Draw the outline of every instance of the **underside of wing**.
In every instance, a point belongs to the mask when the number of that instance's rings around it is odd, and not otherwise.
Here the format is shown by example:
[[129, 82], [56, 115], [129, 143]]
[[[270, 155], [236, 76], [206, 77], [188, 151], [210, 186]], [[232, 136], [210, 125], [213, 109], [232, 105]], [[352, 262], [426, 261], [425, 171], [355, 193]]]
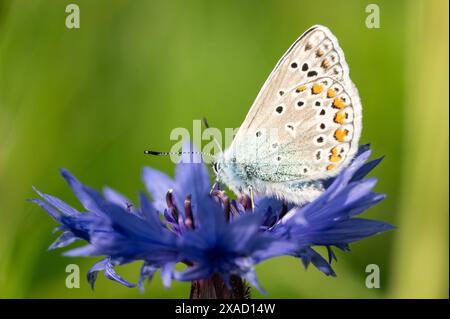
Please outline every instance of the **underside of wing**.
[[315, 26], [303, 34], [291, 47], [278, 63], [261, 90], [233, 142], [236, 154], [242, 161], [254, 166], [255, 174], [259, 179], [274, 182], [284, 182], [325, 178], [336, 175], [353, 157], [357, 150], [361, 127], [361, 105], [357, 91], [349, 77], [349, 71], [342, 51], [336, 39], [326, 27]]

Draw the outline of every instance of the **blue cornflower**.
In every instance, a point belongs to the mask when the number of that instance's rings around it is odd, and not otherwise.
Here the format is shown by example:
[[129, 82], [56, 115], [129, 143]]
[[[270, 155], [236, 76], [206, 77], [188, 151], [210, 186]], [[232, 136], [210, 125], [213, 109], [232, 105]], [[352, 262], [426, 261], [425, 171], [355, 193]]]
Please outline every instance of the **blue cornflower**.
[[88, 245], [65, 252], [65, 256], [102, 256], [106, 258], [93, 266], [88, 273], [88, 280], [93, 287], [98, 271], [104, 271], [106, 277], [129, 287], [136, 286], [121, 278], [114, 270], [114, 265], [123, 264], [138, 260], [144, 260], [144, 264], [141, 269], [141, 276], [140, 283], [151, 277], [157, 269], [162, 268], [163, 277], [166, 282], [172, 277], [171, 270], [174, 263], [181, 261], [177, 246], [177, 236], [167, 228], [159, 218], [159, 214], [143, 193], [140, 194], [140, 208], [136, 209], [124, 196], [111, 189], [106, 188], [103, 195], [79, 182], [76, 178], [64, 169], [60, 171], [86, 211], [80, 212], [59, 199], [50, 195], [41, 193], [35, 187], [35, 191], [43, 198], [31, 200], [46, 210], [60, 225], [56, 228], [65, 232], [51, 245], [49, 249], [64, 247], [79, 239], [87, 241]]
[[[206, 166], [200, 161], [182, 161], [176, 166], [175, 180], [159, 171], [146, 167], [143, 171], [143, 181], [152, 196], [151, 202], [143, 192], [139, 197], [139, 207], [133, 204], [121, 194], [109, 188], [104, 189], [103, 195], [81, 183], [66, 170], [60, 171], [84, 207], [84, 211], [80, 212], [56, 197], [36, 191], [43, 199], [31, 199], [46, 210], [59, 224], [57, 229], [63, 231], [62, 235], [51, 245], [50, 249], [64, 247], [78, 240], [85, 240], [88, 245], [65, 252], [66, 256], [104, 256], [102, 260], [94, 265], [88, 273], [88, 280], [93, 286], [99, 271], [103, 271], [106, 277], [129, 287], [136, 286], [121, 277], [114, 271], [114, 266], [140, 260], [144, 262], [141, 268], [139, 286], [143, 288], [143, 282], [152, 278], [155, 272], [160, 268], [164, 285], [170, 286], [171, 279], [196, 282], [212, 280], [215, 290], [225, 290], [236, 287], [236, 278], [246, 280], [262, 291], [257, 281], [254, 266], [267, 259], [278, 256], [287, 255], [300, 258], [306, 267], [310, 262], [327, 275], [335, 275], [330, 265], [335, 256], [332, 250], [333, 246], [346, 251], [350, 243], [392, 228], [390, 224], [355, 217], [384, 198], [384, 195], [372, 192], [376, 179], [363, 179], [382, 159], [366, 162], [371, 153], [366, 145], [360, 151], [352, 164], [333, 180], [324, 181], [326, 191], [315, 201], [300, 207], [271, 198], [256, 198], [254, 211], [247, 197], [230, 200], [225, 192], [216, 188], [211, 193], [211, 186]], [[325, 259], [311, 247], [326, 246], [330, 257]], [[184, 271], [174, 271], [174, 265], [181, 262], [188, 266]], [[197, 296], [231, 296], [231, 294], [214, 294], [197, 292]], [[217, 285], [218, 278], [224, 285]], [[241, 290], [240, 296], [246, 296]]]
[[[302, 207], [293, 207], [277, 222], [272, 224], [269, 231], [277, 233], [291, 242], [295, 242], [298, 248], [292, 255], [301, 258], [306, 268], [310, 262], [327, 275], [336, 276], [331, 267], [331, 261], [337, 258], [332, 250], [333, 246], [345, 251], [349, 251], [349, 243], [392, 229], [392, 225], [378, 221], [355, 217], [385, 198], [385, 195], [372, 192], [376, 182], [375, 178], [363, 179], [383, 159], [381, 158], [366, 163], [371, 153], [367, 145], [361, 147], [356, 157], [348, 168], [331, 181], [325, 181], [326, 189], [324, 193], [314, 201]], [[315, 251], [311, 246], [326, 246], [328, 253], [328, 261]]]

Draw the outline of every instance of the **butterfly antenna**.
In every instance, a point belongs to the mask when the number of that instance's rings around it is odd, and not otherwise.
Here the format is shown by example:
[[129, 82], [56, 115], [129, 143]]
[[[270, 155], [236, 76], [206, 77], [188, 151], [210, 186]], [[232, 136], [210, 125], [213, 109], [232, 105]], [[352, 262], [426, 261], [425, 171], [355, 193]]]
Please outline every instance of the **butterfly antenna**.
[[144, 154], [148, 155], [161, 156], [179, 155], [188, 154], [197, 154], [205, 156], [205, 155], [208, 156], [212, 157], [212, 155], [208, 153], [196, 151], [192, 151], [186, 152], [187, 151], [169, 152], [163, 152], [150, 150], [146, 150], [145, 149]]
[[210, 127], [208, 123], [206, 118], [204, 116], [202, 119], [203, 125], [204, 123], [205, 128], [209, 128]]

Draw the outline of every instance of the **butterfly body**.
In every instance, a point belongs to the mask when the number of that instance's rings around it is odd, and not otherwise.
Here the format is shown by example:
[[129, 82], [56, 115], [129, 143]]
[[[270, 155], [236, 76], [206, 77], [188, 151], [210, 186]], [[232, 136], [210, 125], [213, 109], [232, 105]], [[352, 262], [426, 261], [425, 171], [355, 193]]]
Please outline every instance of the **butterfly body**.
[[284, 199], [294, 203], [303, 203], [313, 201], [323, 190], [322, 183], [318, 180], [299, 179], [291, 180], [286, 178], [288, 170], [284, 172], [278, 169], [278, 172], [270, 169], [264, 164], [260, 165], [258, 161], [239, 161], [235, 159], [227, 160], [224, 155], [217, 159], [216, 166], [218, 168], [216, 177], [218, 181], [225, 184], [235, 193], [251, 196], [251, 191], [259, 195], [272, 196]]
[[322, 180], [335, 176], [351, 161], [357, 150], [362, 125], [361, 108], [358, 92], [349, 77], [349, 70], [342, 51], [330, 30], [322, 26], [314, 26], [307, 31], [292, 45], [273, 70], [257, 97], [235, 137], [230, 147], [217, 157], [215, 168], [217, 180], [229, 186], [233, 192], [247, 194], [252, 193], [281, 198], [293, 203], [302, 204], [313, 200], [323, 192]]

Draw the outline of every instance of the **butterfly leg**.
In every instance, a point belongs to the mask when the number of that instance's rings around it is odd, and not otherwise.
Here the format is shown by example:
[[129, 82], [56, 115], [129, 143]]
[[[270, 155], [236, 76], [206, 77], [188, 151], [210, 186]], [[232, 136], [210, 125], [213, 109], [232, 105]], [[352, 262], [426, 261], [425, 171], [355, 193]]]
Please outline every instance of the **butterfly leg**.
[[216, 191], [216, 187], [218, 189], [219, 182], [217, 181], [215, 181], [211, 188], [210, 193], [209, 191], [209, 195], [212, 195], [214, 191], [215, 189]]
[[254, 195], [253, 188], [251, 187], [249, 187], [249, 189], [251, 204], [252, 212], [254, 212], [255, 205], [254, 202]]

